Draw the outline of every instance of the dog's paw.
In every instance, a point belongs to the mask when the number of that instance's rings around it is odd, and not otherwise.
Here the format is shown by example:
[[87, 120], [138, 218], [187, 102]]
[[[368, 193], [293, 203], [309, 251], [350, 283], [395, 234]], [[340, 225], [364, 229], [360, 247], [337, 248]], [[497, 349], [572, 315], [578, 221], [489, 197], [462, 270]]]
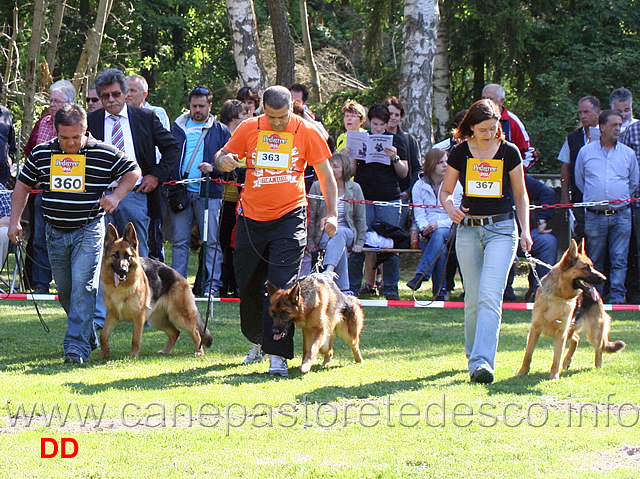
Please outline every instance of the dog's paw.
[[526, 375], [528, 374], [529, 370], [528, 368], [522, 368], [518, 371], [517, 376], [521, 376]]
[[204, 356], [205, 354], [203, 350], [198, 350], [200, 351], [195, 351], [194, 354], [195, 357]]
[[306, 363], [303, 363], [300, 368], [300, 372], [303, 374], [304, 374], [308, 373], [311, 369], [311, 365], [312, 366], [310, 362]]

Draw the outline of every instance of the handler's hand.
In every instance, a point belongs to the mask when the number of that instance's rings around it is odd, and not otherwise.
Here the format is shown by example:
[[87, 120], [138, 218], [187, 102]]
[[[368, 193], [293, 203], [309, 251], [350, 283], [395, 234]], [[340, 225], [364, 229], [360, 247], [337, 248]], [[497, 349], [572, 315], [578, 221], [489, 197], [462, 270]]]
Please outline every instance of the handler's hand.
[[149, 193], [156, 189], [160, 182], [158, 178], [152, 174], [144, 175], [142, 182], [136, 190], [136, 192]]
[[230, 172], [235, 169], [240, 167], [240, 165], [236, 158], [236, 155], [231, 154], [227, 153], [216, 158], [215, 163], [218, 170], [222, 172]]
[[450, 207], [446, 208], [448, 214], [451, 219], [454, 223], [458, 224], [466, 217], [466, 213], [470, 210], [469, 209], [461, 206], [459, 207], [454, 207]]
[[20, 223], [16, 224], [18, 225], [11, 225], [10, 223], [7, 233], [9, 240], [14, 244], [18, 244], [23, 238], [23, 229]]
[[118, 205], [120, 200], [115, 197], [117, 196], [112, 194], [110, 195], [106, 195], [101, 198], [99, 202], [100, 206], [108, 213], [112, 213], [116, 209]]
[[324, 231], [330, 236], [328, 237], [333, 237], [336, 233], [337, 229], [338, 221], [336, 216], [325, 216], [321, 221], [321, 226]]
[[521, 234], [520, 239], [520, 243], [522, 250], [526, 252], [530, 252], [533, 244], [533, 241], [531, 236], [529, 232], [524, 232], [524, 230]]

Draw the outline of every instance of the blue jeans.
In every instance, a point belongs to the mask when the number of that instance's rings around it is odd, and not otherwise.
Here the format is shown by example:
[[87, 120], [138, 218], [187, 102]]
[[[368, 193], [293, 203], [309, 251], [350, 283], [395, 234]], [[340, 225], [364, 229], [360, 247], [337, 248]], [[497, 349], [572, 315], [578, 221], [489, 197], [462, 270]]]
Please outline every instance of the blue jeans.
[[[189, 259], [189, 250], [192, 226], [195, 219], [204, 240], [204, 213], [205, 199], [199, 197], [199, 193], [193, 192], [188, 192], [190, 202], [188, 207], [179, 213], [169, 212], [173, 238], [172, 262], [171, 267], [177, 271], [186, 278]], [[203, 291], [207, 294], [209, 290], [216, 292], [220, 290], [222, 285], [221, 276], [223, 257], [218, 238], [220, 211], [223, 200], [209, 198], [208, 203], [206, 269], [206, 274]], [[211, 273], [212, 265], [214, 265], [212, 277]]]
[[46, 224], [42, 210], [42, 193], [35, 194], [34, 205], [34, 212], [33, 216], [34, 220], [31, 239], [32, 243], [33, 251], [32, 280], [32, 288], [35, 289], [38, 287], [48, 289], [52, 278], [51, 267], [47, 251], [46, 234]]
[[[115, 225], [120, 236], [122, 236], [126, 226], [130, 221], [135, 227], [136, 233], [138, 240], [138, 248], [140, 257], [148, 257], [149, 253], [148, 242], [148, 234], [150, 222], [148, 211], [147, 195], [144, 193], [139, 193], [133, 190], [124, 197], [120, 202], [117, 208], [108, 218], [109, 222]], [[111, 194], [108, 190], [106, 194]]]
[[67, 314], [67, 330], [64, 340], [64, 354], [73, 353], [79, 355], [86, 361], [97, 344], [97, 340], [93, 324], [94, 312], [98, 287], [105, 229], [102, 217], [77, 230], [69, 232], [58, 230], [47, 224], [46, 233], [49, 256], [60, 302]]
[[[366, 204], [366, 215], [367, 229], [371, 231], [371, 225], [374, 220], [378, 220], [383, 221], [395, 226], [399, 225], [400, 217], [402, 209], [400, 201], [397, 206], [382, 206]], [[397, 286], [399, 279], [399, 255], [395, 253], [383, 263], [383, 293], [385, 296], [390, 295], [398, 295], [398, 290]], [[351, 253], [349, 256], [349, 272], [350, 290], [356, 294], [358, 293], [362, 280], [365, 257], [365, 253]]]
[[423, 251], [421, 259], [416, 269], [416, 274], [424, 275], [424, 282], [432, 276], [432, 287], [434, 296], [438, 296], [441, 291], [446, 292], [446, 282], [442, 279], [446, 265], [447, 257], [447, 250], [445, 247], [450, 235], [450, 228], [437, 228], [431, 235], [427, 241], [419, 240], [419, 246]]
[[323, 232], [319, 245], [321, 249], [325, 250], [323, 261], [323, 266], [331, 265], [335, 266], [335, 272], [338, 276], [336, 284], [341, 291], [349, 291], [348, 256], [348, 248], [352, 246], [354, 241], [354, 232], [347, 226], [339, 226], [335, 235], [330, 238], [326, 232]]
[[479, 227], [459, 225], [457, 229], [456, 250], [459, 264], [464, 278], [465, 300], [465, 350], [468, 361], [468, 368], [470, 375], [481, 365], [493, 373], [495, 366], [495, 356], [497, 351], [501, 320], [503, 295], [509, 271], [515, 256], [518, 237], [514, 220], [504, 220], [489, 226]]
[[[625, 280], [627, 268], [628, 249], [631, 235], [631, 208], [626, 209], [610, 216], [587, 211], [585, 221], [585, 231], [587, 239], [587, 252], [597, 270], [602, 272], [604, 267], [604, 261], [607, 251], [609, 256], [610, 266], [609, 278], [610, 286], [607, 301], [611, 303], [618, 302], [624, 302], [626, 293]], [[602, 296], [603, 288], [600, 284], [597, 288]]]

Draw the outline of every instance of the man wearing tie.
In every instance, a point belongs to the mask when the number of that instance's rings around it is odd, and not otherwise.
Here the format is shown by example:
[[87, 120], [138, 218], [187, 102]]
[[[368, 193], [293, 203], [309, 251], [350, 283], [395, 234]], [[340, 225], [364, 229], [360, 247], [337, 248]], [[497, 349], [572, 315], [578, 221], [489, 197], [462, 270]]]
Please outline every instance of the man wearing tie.
[[[148, 234], [150, 219], [158, 217], [161, 211], [160, 206], [162, 199], [158, 186], [169, 178], [170, 172], [180, 158], [180, 148], [172, 134], [163, 127], [156, 114], [151, 110], [126, 105], [126, 98], [129, 87], [124, 73], [116, 69], [107, 69], [99, 75], [96, 81], [97, 91], [102, 103], [103, 108], [89, 115], [88, 120], [89, 130], [94, 137], [116, 146], [130, 158], [135, 160], [142, 171], [142, 178], [133, 190], [121, 201], [119, 206], [110, 217], [121, 235], [127, 222], [132, 222], [135, 226], [139, 241], [139, 255], [148, 257]], [[162, 156], [161, 160], [156, 164], [155, 148], [158, 148]]]

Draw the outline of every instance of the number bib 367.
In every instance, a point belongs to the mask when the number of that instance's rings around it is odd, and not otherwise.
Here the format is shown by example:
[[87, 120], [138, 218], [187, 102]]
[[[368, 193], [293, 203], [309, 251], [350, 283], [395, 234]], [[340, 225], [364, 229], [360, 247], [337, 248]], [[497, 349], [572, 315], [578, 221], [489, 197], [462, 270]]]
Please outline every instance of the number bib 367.
[[290, 168], [294, 137], [293, 133], [279, 132], [264, 130], [260, 130], [257, 143], [257, 154], [255, 167], [269, 169], [286, 170]]
[[465, 191], [466, 196], [493, 198], [502, 198], [504, 162], [502, 159], [484, 159], [468, 158], [467, 163]]
[[85, 192], [85, 186], [86, 160], [86, 155], [79, 155], [55, 154], [51, 156], [50, 173], [51, 183], [50, 190], [58, 192]]

